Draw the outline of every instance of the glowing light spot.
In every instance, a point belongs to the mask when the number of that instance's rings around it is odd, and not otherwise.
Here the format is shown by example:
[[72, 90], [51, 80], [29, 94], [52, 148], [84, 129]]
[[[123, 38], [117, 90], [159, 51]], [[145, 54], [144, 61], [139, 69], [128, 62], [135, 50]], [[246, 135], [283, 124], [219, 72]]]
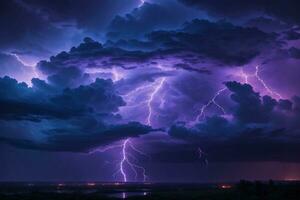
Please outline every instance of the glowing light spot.
[[95, 183], [89, 182], [91, 183], [87, 183], [87, 186], [94, 187], [92, 186], [96, 186], [96, 183]]
[[223, 189], [231, 189], [233, 187], [230, 185], [221, 185], [220, 188]]

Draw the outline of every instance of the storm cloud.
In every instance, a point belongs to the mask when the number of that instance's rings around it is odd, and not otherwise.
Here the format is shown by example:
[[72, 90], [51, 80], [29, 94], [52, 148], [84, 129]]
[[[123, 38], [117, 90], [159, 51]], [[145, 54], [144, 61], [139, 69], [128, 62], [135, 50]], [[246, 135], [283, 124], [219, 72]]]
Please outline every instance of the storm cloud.
[[[209, 153], [210, 160], [227, 162], [238, 161], [261, 161], [265, 160], [270, 161], [299, 162], [298, 156], [300, 139], [298, 135], [300, 130], [299, 123], [299, 104], [297, 100], [300, 97], [294, 97], [293, 100], [281, 100], [277, 101], [269, 96], [265, 96], [261, 97], [259, 93], [255, 92], [251, 86], [247, 84], [241, 84], [237, 82], [228, 82], [224, 85], [232, 92], [231, 99], [236, 103], [233, 107], [233, 118], [229, 120], [227, 117], [217, 116], [208, 117], [204, 120], [197, 123], [191, 127], [181, 123], [173, 125], [169, 130], [169, 135], [175, 138], [191, 142], [195, 148], [198, 147]], [[161, 160], [164, 157], [160, 155]]]

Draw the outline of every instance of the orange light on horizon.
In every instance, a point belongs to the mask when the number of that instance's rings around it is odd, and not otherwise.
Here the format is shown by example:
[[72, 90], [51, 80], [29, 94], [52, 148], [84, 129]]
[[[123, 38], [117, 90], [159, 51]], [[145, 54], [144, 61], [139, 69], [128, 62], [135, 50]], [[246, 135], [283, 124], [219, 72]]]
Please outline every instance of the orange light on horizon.
[[230, 185], [221, 185], [220, 188], [225, 189], [231, 189], [233, 187]]
[[300, 179], [296, 178], [285, 178], [284, 181], [299, 181]]

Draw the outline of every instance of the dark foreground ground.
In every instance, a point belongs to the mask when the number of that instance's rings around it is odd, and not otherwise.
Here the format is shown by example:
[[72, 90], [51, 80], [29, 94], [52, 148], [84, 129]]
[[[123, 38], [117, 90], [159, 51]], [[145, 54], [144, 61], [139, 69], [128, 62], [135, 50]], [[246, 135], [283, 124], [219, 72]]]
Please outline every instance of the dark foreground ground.
[[300, 200], [300, 182], [275, 182], [271, 181], [267, 182], [255, 182], [241, 181], [240, 183], [234, 184], [163, 184], [143, 183], [139, 184], [107, 183], [27, 183], [0, 183], [0, 200], [81, 200], [118, 199], [122, 198], [131, 199], [145, 199], [166, 200], [170, 199], [195, 200]]

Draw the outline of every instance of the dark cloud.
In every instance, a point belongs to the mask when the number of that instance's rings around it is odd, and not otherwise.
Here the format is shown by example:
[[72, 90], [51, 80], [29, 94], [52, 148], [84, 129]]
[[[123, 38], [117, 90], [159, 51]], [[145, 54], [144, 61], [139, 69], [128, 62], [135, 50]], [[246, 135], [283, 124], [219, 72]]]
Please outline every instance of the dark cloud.
[[[158, 144], [156, 150], [151, 156], [153, 160], [161, 162], [172, 163], [187, 163], [200, 162], [204, 164], [207, 162], [210, 163], [226, 162], [224, 163], [234, 162], [232, 163], [241, 162], [285, 162], [296, 163], [300, 162], [298, 155], [300, 151], [299, 144], [299, 140], [287, 140], [280, 141], [279, 139], [271, 138], [265, 138], [265, 136], [259, 137], [244, 137], [231, 138], [226, 140], [216, 140], [216, 138], [211, 138], [201, 139], [201, 143], [195, 144], [188, 143], [184, 144], [171, 144], [163, 146]], [[203, 152], [202, 157], [199, 157], [199, 147]], [[254, 135], [258, 130], [252, 130], [249, 134], [253, 133]]]
[[116, 16], [109, 25], [107, 37], [111, 39], [119, 39], [143, 37], [144, 34], [151, 31], [159, 29], [165, 29], [176, 28], [186, 21], [190, 19], [195, 16], [195, 13], [180, 5], [175, 2], [169, 1], [171, 2], [158, 4], [149, 3], [145, 2], [141, 7], [135, 9], [130, 13], [129, 13], [124, 16]]
[[299, 49], [295, 47], [290, 47], [292, 48], [288, 49], [288, 54], [289, 52], [290, 57], [297, 59], [300, 59], [300, 49]]
[[220, 65], [242, 65], [247, 63], [259, 55], [268, 48], [279, 48], [280, 46], [274, 35], [265, 33], [255, 28], [246, 28], [235, 26], [229, 23], [221, 21], [217, 22], [210, 22], [206, 20], [194, 20], [191, 22], [185, 23], [182, 29], [178, 29], [174, 31], [155, 31], [148, 34], [146, 40], [124, 40], [117, 42], [108, 42], [103, 45], [100, 43], [90, 38], [85, 38], [83, 43], [76, 47], [72, 47], [69, 52], [63, 52], [51, 57], [49, 61], [42, 61], [38, 63], [37, 68], [45, 75], [51, 84], [63, 87], [77, 87], [82, 84], [87, 84], [91, 83], [95, 75], [88, 72], [119, 67], [126, 70], [131, 70], [146, 67], [151, 75], [151, 71], [149, 67], [158, 65], [161, 63], [167, 64], [167, 67], [205, 74], [210, 74], [209, 69], [203, 67], [202, 62], [213, 63], [217, 63]]
[[244, 28], [222, 21], [216, 22], [216, 23], [205, 20], [193, 20], [192, 22], [186, 23], [183, 29], [176, 31], [157, 31], [149, 34], [150, 41], [158, 43], [162, 45], [162, 47], [179, 51], [187, 51], [194, 52], [209, 58], [214, 59], [224, 64], [231, 65], [241, 65], [246, 63], [256, 56], [259, 55], [262, 50], [268, 46], [270, 47], [275, 41], [274, 36], [265, 33], [254, 28]]
[[15, 0], [13, 1], [5, 0], [0, 2], [0, 27], [6, 27], [0, 30], [0, 51], [13, 52], [36, 62], [41, 59], [45, 59], [54, 54], [75, 44], [86, 36], [93, 36], [101, 38], [103, 34], [102, 32], [115, 15], [125, 13], [131, 10], [139, 4], [139, 0], [128, 0], [124, 1], [114, 0], [106, 0], [102, 1], [94, 0], [87, 2], [83, 1], [61, 0], [63, 1], [53, 0], [55, 1], [47, 0], [42, 1], [32, 0]]
[[90, 0], [88, 4], [83, 0], [71, 1], [73, 0], [62, 0], [64, 1], [56, 0], [45, 0], [41, 1], [35, 0], [23, 0], [20, 4], [35, 12], [39, 12], [39, 14], [47, 19], [52, 22], [69, 24], [73, 22], [77, 26], [84, 29], [89, 30], [98, 31], [104, 28], [115, 15], [120, 13], [127, 12], [139, 4], [139, 0], [127, 0], [123, 1], [113, 0]]
[[259, 93], [254, 92], [252, 87], [250, 86], [252, 85], [244, 84], [244, 85], [237, 82], [230, 82], [226, 83], [227, 88], [232, 92], [231, 99], [238, 104], [237, 108], [235, 110], [234, 114], [236, 118], [242, 122], [247, 123], [263, 123], [268, 122], [272, 112], [274, 108], [277, 103], [276, 100], [275, 100], [268, 96], [264, 96], [261, 100]]
[[[119, 106], [125, 105], [125, 103], [120, 96], [116, 95], [113, 83], [109, 80], [98, 79], [93, 83], [89, 85], [71, 89], [60, 90], [55, 94], [49, 93], [55, 90], [50, 87], [54, 87], [38, 79], [34, 79], [32, 88], [30, 88], [24, 83], [19, 83], [15, 80], [8, 77], [0, 78], [0, 89], [1, 108], [1, 118], [21, 119], [26, 117], [40, 119], [41, 121], [44, 117], [63, 118], [72, 118], [79, 115], [83, 115], [94, 112], [96, 113], [107, 114], [117, 111]], [[37, 86], [33, 85], [38, 84]]]
[[[183, 148], [184, 145], [176, 144], [172, 147], [177, 149], [177, 155], [181, 158], [187, 156], [189, 162], [194, 161], [198, 161], [199, 157], [195, 156], [196, 153], [199, 147], [207, 154], [207, 160], [214, 162], [236, 162], [251, 161], [255, 162], [260, 161], [298, 162], [300, 162], [298, 155], [300, 151], [299, 145], [300, 143], [299, 137], [295, 137], [291, 134], [290, 136], [285, 129], [273, 129], [266, 126], [262, 128], [256, 128], [251, 125], [243, 125], [230, 122], [224, 118], [220, 117], [212, 117], [192, 128], [188, 128], [183, 125], [175, 125], [170, 128], [169, 133], [172, 137], [184, 140], [190, 145], [189, 150], [187, 148]], [[162, 147], [160, 152], [157, 154], [165, 161], [170, 161], [166, 155], [167, 150]], [[175, 159], [171, 162], [182, 162], [179, 159]], [[187, 155], [188, 152], [191, 155]]]
[[197, 64], [207, 61], [219, 63], [221, 65], [242, 65], [247, 63], [267, 49], [280, 48], [280, 43], [276, 41], [275, 35], [262, 32], [255, 28], [247, 28], [239, 27], [223, 21], [215, 22], [210, 22], [206, 20], [195, 20], [185, 24], [182, 29], [178, 29], [174, 31], [157, 31], [151, 32], [147, 35], [147, 39], [142, 41], [136, 40], [124, 40], [117, 42], [107, 42], [104, 46], [97, 42], [91, 39], [87, 39], [77, 47], [73, 47], [69, 52], [63, 52], [50, 58], [50, 61], [43, 61], [39, 63], [38, 67], [45, 75], [53, 75], [63, 68], [74, 67], [76, 62], [76, 67], [80, 69], [93, 67], [96, 68], [111, 68], [112, 66], [130, 69], [143, 66], [148, 66], [155, 62], [169, 59], [172, 64], [175, 68], [183, 64], [187, 67], [187, 63], [194, 66], [191, 68], [181, 67], [181, 69], [202, 71], [204, 69], [199, 69]]
[[113, 142], [131, 137], [137, 137], [148, 133], [153, 130], [148, 126], [142, 125], [136, 122], [130, 122], [132, 123], [117, 125], [113, 125], [105, 127], [97, 127], [100, 129], [96, 129], [87, 133], [87, 130], [73, 129], [55, 129], [47, 131], [49, 135], [46, 141], [38, 141], [22, 139], [0, 137], [0, 143], [8, 144], [18, 148], [45, 151], [59, 151], [82, 152], [88, 152], [93, 150], [100, 146], [107, 145]]
[[284, 31], [285, 39], [288, 40], [299, 40], [300, 38], [300, 33], [299, 33], [294, 30], [290, 30], [285, 32]]
[[291, 28], [291, 25], [288, 24], [278, 20], [270, 18], [262, 17], [256, 17], [249, 20], [245, 23], [245, 26], [254, 27], [255, 27], [265, 32], [280, 32], [288, 29]]
[[89, 77], [83, 71], [89, 68], [111, 68], [115, 66], [125, 68], [130, 68], [135, 66], [140, 63], [146, 62], [154, 54], [140, 51], [127, 51], [120, 48], [103, 48], [101, 44], [89, 38], [85, 38], [84, 42], [77, 47], [72, 47], [69, 52], [62, 52], [56, 55], [51, 57], [49, 61], [42, 61], [38, 63], [37, 68], [44, 74], [48, 76], [51, 81], [60, 81], [60, 73], [64, 77], [66, 70], [71, 72], [68, 80], [61, 80], [62, 81], [68, 81], [80, 79], [86, 79]]
[[15, 80], [8, 77], [0, 78], [0, 100], [1, 104], [0, 119], [9, 122], [14, 123], [18, 121], [30, 121], [37, 131], [36, 135], [42, 134], [47, 140], [14, 138], [9, 137], [10, 127], [2, 127], [1, 141], [21, 148], [35, 149], [57, 151], [86, 151], [97, 146], [110, 143], [128, 137], [137, 137], [138, 135], [145, 134], [152, 131], [151, 127], [142, 125], [136, 122], [126, 124], [122, 124], [119, 115], [114, 114], [120, 107], [126, 105], [121, 97], [117, 95], [113, 84], [111, 80], [96, 79], [96, 81], [88, 85], [79, 87], [72, 89], [62, 89], [38, 79], [32, 79], [33, 86], [29, 87], [24, 83], [19, 83]]
[[181, 63], [176, 63], [174, 67], [176, 68], [183, 69], [188, 71], [195, 72], [202, 74], [203, 73], [210, 74], [211, 72], [207, 69], [200, 69], [191, 67], [189, 64]]
[[2, 28], [0, 32], [0, 49], [3, 51], [12, 51], [24, 54], [46, 57], [44, 56], [50, 55], [51, 49], [60, 42], [60, 38], [63, 34], [62, 30], [61, 30], [49, 23], [46, 19], [41, 16], [39, 12], [35, 9], [31, 10], [27, 7], [23, 7], [22, 1], [11, 1], [5, 0], [0, 2], [0, 26], [6, 28]]
[[299, 6], [300, 6], [299, 1], [295, 0], [289, 0], [285, 1], [279, 0], [248, 0], [244, 1], [234, 0], [179, 0], [186, 4], [191, 6], [195, 6], [213, 16], [222, 17], [227, 17], [232, 19], [235, 18], [247, 17], [253, 15], [261, 15], [265, 14], [279, 19], [288, 23], [300, 23], [300, 18], [298, 10]]

